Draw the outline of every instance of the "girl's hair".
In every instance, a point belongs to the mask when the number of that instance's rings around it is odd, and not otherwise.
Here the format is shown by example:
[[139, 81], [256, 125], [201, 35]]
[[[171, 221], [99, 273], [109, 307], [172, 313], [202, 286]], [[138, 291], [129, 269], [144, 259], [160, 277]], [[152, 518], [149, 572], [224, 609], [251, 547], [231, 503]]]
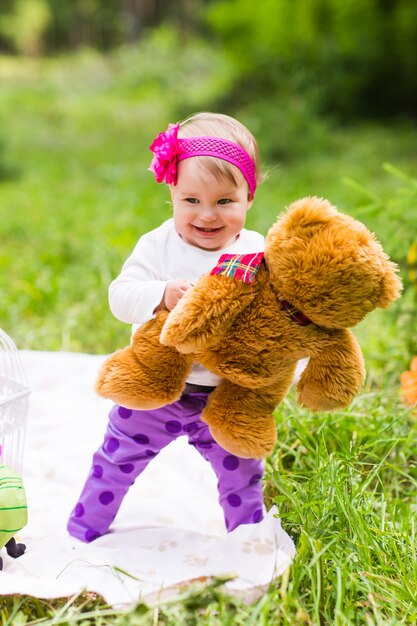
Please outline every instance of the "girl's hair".
[[[257, 185], [261, 182], [263, 178], [261, 171], [258, 145], [252, 133], [241, 123], [232, 117], [224, 114], [205, 112], [201, 112], [186, 118], [180, 125], [178, 133], [178, 138], [183, 138], [203, 136], [208, 136], [217, 137], [234, 142], [244, 148], [254, 162], [255, 168]], [[199, 156], [194, 158], [198, 159], [199, 164], [218, 179], [225, 177], [236, 185], [241, 183], [243, 176], [239, 170], [232, 164], [224, 160], [210, 156]]]

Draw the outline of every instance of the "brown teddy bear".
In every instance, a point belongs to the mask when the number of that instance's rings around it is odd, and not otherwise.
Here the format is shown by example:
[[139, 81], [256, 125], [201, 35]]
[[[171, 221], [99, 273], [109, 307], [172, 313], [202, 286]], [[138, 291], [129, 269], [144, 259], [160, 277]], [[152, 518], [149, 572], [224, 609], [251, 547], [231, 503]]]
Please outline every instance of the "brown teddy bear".
[[348, 406], [363, 384], [365, 373], [361, 351], [350, 329], [377, 307], [385, 308], [400, 296], [401, 285], [396, 265], [390, 261], [373, 234], [361, 223], [339, 212], [326, 200], [310, 197], [295, 201], [267, 233], [265, 254], [232, 256], [224, 255], [211, 273], [203, 276], [185, 294], [172, 312], [160, 312], [137, 330], [130, 345], [109, 357], [102, 367], [97, 383], [97, 393], [123, 406], [136, 409], [153, 409], [176, 401], [180, 396], [193, 363], [197, 361], [223, 379], [211, 394], [202, 415], [216, 442], [236, 456], [260, 458], [270, 454], [277, 439], [273, 411], [286, 394], [292, 382], [297, 361], [308, 356], [308, 362], [297, 385], [298, 402], [313, 411], [326, 411]]

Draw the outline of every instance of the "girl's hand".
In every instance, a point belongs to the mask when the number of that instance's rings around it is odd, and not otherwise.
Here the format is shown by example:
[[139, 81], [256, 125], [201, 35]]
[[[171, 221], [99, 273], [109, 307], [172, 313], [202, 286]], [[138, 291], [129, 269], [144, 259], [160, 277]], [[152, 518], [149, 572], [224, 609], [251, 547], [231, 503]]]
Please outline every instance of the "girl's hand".
[[167, 283], [162, 301], [155, 310], [156, 311], [165, 308], [171, 311], [176, 305], [183, 296], [188, 289], [192, 286], [188, 281], [180, 279], [174, 279], [176, 280], [171, 280]]

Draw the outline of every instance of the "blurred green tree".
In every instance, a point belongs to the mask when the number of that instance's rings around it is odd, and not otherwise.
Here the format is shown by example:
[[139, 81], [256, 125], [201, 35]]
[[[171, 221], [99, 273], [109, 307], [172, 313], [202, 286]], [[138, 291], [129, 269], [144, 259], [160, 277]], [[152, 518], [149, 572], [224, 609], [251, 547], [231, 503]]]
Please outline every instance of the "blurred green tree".
[[[168, 22], [179, 33], [182, 48], [196, 35], [213, 47], [213, 62], [232, 68], [229, 84], [216, 104], [219, 109], [237, 114], [251, 124], [255, 132], [266, 137], [265, 151], [276, 158], [299, 150], [307, 141], [310, 146], [320, 143], [323, 133], [321, 115], [344, 122], [357, 117], [380, 118], [403, 115], [415, 118], [417, 111], [417, 1], [412, 0], [265, 0], [255, 3], [250, 0], [112, 0], [2, 0], [0, 7], [0, 49], [33, 55], [92, 47], [106, 52], [123, 44], [146, 40], [148, 31]], [[294, 144], [303, 138], [304, 142], [294, 149]], [[218, 49], [222, 51], [223, 61], [219, 61]]]
[[177, 0], [173, 2], [169, 0], [14, 0], [2, 0], [0, 7], [0, 49], [32, 55], [44, 52], [48, 53], [88, 46], [104, 50], [109, 50], [123, 43], [134, 42], [140, 38], [145, 30], [167, 21], [175, 23], [184, 38], [195, 31], [203, 0]]
[[254, 94], [271, 97], [275, 94], [285, 95], [290, 85], [290, 93], [306, 94], [322, 112], [333, 113], [344, 119], [360, 114], [373, 117], [404, 113], [416, 116], [417, 109], [417, 3], [413, 0], [305, 0], [296, 3], [289, 0], [265, 0], [255, 3], [251, 0], [216, 0], [208, 5], [207, 18], [209, 24], [235, 65], [236, 79], [233, 97], [238, 93], [241, 98], [252, 99]]
[[20, 53], [32, 56], [39, 56], [44, 52], [45, 34], [51, 21], [51, 13], [47, 0], [17, 0], [12, 4], [8, 5], [9, 12], [0, 14], [0, 33], [5, 39], [10, 41], [13, 47]]

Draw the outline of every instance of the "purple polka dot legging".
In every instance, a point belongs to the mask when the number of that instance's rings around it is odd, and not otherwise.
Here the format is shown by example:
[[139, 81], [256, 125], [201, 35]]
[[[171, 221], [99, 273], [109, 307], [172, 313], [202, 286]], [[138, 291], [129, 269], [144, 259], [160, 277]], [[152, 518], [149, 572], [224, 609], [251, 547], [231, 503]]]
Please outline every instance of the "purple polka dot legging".
[[108, 428], [102, 445], [93, 456], [92, 467], [78, 502], [71, 514], [68, 524], [69, 533], [80, 540], [89, 542], [106, 533], [117, 513], [124, 497], [130, 487], [152, 459], [168, 444], [181, 435], [187, 435], [189, 441], [211, 465], [218, 479], [219, 500], [224, 512], [226, 528], [229, 532], [241, 524], [258, 523], [263, 519], [262, 477], [263, 465], [260, 460], [239, 458], [227, 452], [214, 441], [206, 424], [199, 418], [207, 401], [208, 393], [195, 393], [182, 396], [179, 401], [159, 409], [144, 411], [126, 409], [116, 405], [110, 411]]

